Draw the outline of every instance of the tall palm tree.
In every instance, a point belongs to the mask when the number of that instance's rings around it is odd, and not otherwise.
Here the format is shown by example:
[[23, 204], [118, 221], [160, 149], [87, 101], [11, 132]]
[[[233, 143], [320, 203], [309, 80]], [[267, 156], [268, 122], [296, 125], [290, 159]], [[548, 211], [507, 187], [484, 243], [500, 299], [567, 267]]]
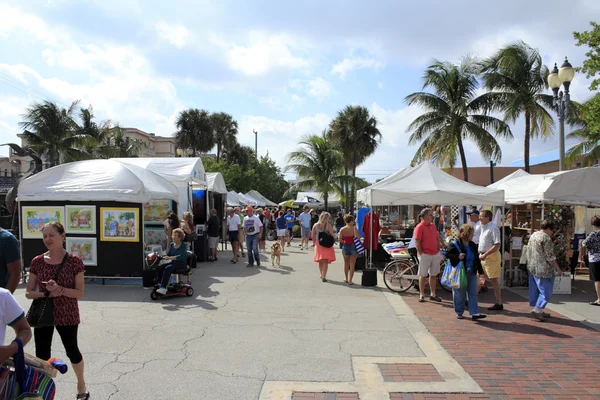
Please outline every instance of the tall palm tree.
[[20, 127], [24, 129], [22, 136], [27, 145], [39, 154], [43, 155], [50, 167], [57, 165], [64, 161], [69, 161], [81, 157], [81, 150], [78, 148], [81, 143], [82, 137], [76, 133], [76, 125], [73, 116], [78, 105], [79, 101], [74, 101], [68, 109], [61, 108], [55, 103], [49, 101], [45, 101], [40, 103], [35, 102], [28, 108], [23, 116], [24, 121], [19, 123]]
[[237, 121], [229, 114], [222, 112], [218, 113], [212, 113], [210, 116], [210, 121], [217, 149], [217, 163], [220, 159], [224, 148], [230, 148], [237, 143], [238, 125]]
[[81, 159], [85, 159], [108, 158], [102, 156], [102, 151], [108, 145], [109, 135], [110, 121], [103, 121], [99, 124], [95, 121], [95, 117], [92, 105], [87, 108], [81, 108], [79, 112], [79, 121], [75, 129], [76, 134], [81, 138], [82, 142], [80, 146], [81, 154]]
[[472, 140], [486, 160], [500, 161], [503, 153], [493, 134], [506, 138], [513, 138], [509, 126], [503, 121], [495, 117], [479, 113], [480, 99], [475, 95], [478, 87], [477, 75], [478, 67], [474, 59], [465, 56], [459, 65], [435, 60], [426, 70], [423, 76], [423, 89], [431, 88], [434, 93], [418, 92], [411, 94], [404, 99], [407, 105], [420, 105], [426, 112], [417, 118], [408, 126], [407, 131], [412, 133], [409, 140], [409, 144], [421, 143], [413, 158], [413, 164], [428, 159], [434, 161], [441, 167], [454, 167], [459, 156], [463, 171], [464, 180], [468, 182], [468, 170], [464, 144], [464, 140]]
[[504, 115], [504, 120], [508, 122], [514, 122], [523, 114], [525, 121], [524, 150], [524, 162], [525, 170], [529, 172], [530, 140], [539, 137], [547, 137], [553, 134], [554, 128], [554, 121], [548, 110], [552, 108], [552, 96], [544, 93], [548, 88], [547, 77], [549, 73], [548, 68], [544, 65], [539, 51], [529, 46], [522, 41], [518, 41], [508, 45], [489, 58], [483, 61], [481, 65], [481, 72], [485, 88], [492, 91], [481, 96], [481, 106], [490, 111], [501, 111]]
[[377, 126], [377, 121], [375, 117], [370, 115], [368, 109], [362, 106], [346, 106], [343, 110], [339, 111], [337, 117], [330, 123], [330, 136], [334, 139], [344, 155], [344, 160], [343, 164], [345, 176], [351, 171], [352, 181], [352, 188], [345, 188], [345, 192], [350, 191], [350, 201], [349, 208], [351, 212], [354, 208], [354, 203], [356, 188], [355, 182], [356, 174], [356, 168], [365, 161], [368, 157], [374, 153], [381, 140], [381, 134]]
[[205, 110], [195, 109], [190, 109], [181, 111], [176, 121], [177, 132], [175, 134], [179, 147], [184, 149], [191, 148], [195, 156], [198, 152], [205, 153], [209, 152], [215, 145], [215, 139], [211, 125], [209, 112]]
[[592, 131], [585, 121], [585, 114], [588, 109], [588, 105], [600, 99], [600, 94], [597, 94], [582, 105], [576, 103], [569, 106], [570, 120], [567, 114], [567, 123], [578, 128], [567, 135], [567, 139], [576, 139], [580, 142], [569, 149], [566, 154], [566, 165], [573, 166], [583, 156], [581, 160], [583, 166], [588, 166], [596, 164], [600, 158], [600, 131]]
[[100, 143], [98, 147], [98, 158], [132, 158], [139, 157], [139, 155], [147, 146], [143, 141], [134, 139], [134, 141], [125, 136], [124, 130], [118, 125], [115, 126], [106, 130], [106, 140], [104, 143]]
[[287, 157], [288, 164], [284, 171], [294, 171], [301, 180], [290, 187], [283, 196], [285, 196], [294, 191], [311, 189], [315, 189], [323, 194], [324, 205], [327, 210], [329, 195], [334, 193], [343, 196], [342, 186], [346, 183], [346, 178], [342, 173], [343, 160], [342, 159], [342, 153], [328, 137], [327, 133], [323, 132], [321, 136], [315, 135], [305, 136], [299, 144], [301, 147], [297, 150], [290, 153]]

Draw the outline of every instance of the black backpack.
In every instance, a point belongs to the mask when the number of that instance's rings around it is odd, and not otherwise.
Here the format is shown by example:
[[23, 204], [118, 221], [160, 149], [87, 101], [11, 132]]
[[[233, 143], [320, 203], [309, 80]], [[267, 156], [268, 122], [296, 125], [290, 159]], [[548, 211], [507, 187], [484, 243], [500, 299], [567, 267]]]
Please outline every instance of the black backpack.
[[319, 244], [323, 247], [330, 248], [334, 245], [335, 241], [334, 237], [325, 230], [322, 231], [318, 233], [318, 240]]

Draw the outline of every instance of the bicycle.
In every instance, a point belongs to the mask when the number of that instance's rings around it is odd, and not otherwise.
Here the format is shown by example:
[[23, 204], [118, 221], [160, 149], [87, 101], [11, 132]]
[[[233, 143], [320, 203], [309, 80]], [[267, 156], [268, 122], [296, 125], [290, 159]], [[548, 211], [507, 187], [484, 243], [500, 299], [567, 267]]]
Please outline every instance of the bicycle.
[[[384, 283], [389, 290], [400, 293], [408, 290], [415, 285], [417, 289], [419, 284], [418, 267], [418, 263], [410, 256], [405, 257], [407, 258], [393, 260], [386, 265], [383, 270]], [[438, 280], [438, 285], [448, 292], [452, 292], [452, 288], [441, 284], [441, 280], [442, 272], [437, 276]], [[443, 260], [441, 264], [445, 265], [445, 260]], [[444, 271], [442, 267], [440, 271]]]

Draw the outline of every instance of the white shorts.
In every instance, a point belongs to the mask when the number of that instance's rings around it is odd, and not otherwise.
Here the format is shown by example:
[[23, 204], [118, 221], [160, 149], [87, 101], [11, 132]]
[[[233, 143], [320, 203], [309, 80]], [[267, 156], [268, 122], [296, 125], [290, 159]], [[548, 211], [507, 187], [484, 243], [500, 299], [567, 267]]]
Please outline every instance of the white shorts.
[[288, 235], [288, 230], [287, 228], [285, 229], [278, 229], [277, 231], [277, 235], [279, 238], [283, 237], [287, 237]]
[[209, 249], [217, 248], [219, 243], [220, 238], [218, 237], [213, 237], [209, 236], [208, 239], [208, 243]]
[[422, 277], [426, 277], [428, 275], [433, 276], [437, 276], [440, 272], [441, 268], [441, 264], [443, 257], [439, 251], [436, 255], [431, 255], [423, 253], [419, 258], [418, 276]]

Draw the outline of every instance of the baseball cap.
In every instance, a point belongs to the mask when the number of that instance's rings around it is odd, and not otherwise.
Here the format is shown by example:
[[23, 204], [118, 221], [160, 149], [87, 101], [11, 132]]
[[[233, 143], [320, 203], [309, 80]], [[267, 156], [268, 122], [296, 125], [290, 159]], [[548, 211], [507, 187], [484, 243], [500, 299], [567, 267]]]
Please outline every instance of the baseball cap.
[[473, 207], [474, 208], [472, 208], [466, 213], [469, 215], [474, 214], [479, 215], [480, 213], [478, 209]]

